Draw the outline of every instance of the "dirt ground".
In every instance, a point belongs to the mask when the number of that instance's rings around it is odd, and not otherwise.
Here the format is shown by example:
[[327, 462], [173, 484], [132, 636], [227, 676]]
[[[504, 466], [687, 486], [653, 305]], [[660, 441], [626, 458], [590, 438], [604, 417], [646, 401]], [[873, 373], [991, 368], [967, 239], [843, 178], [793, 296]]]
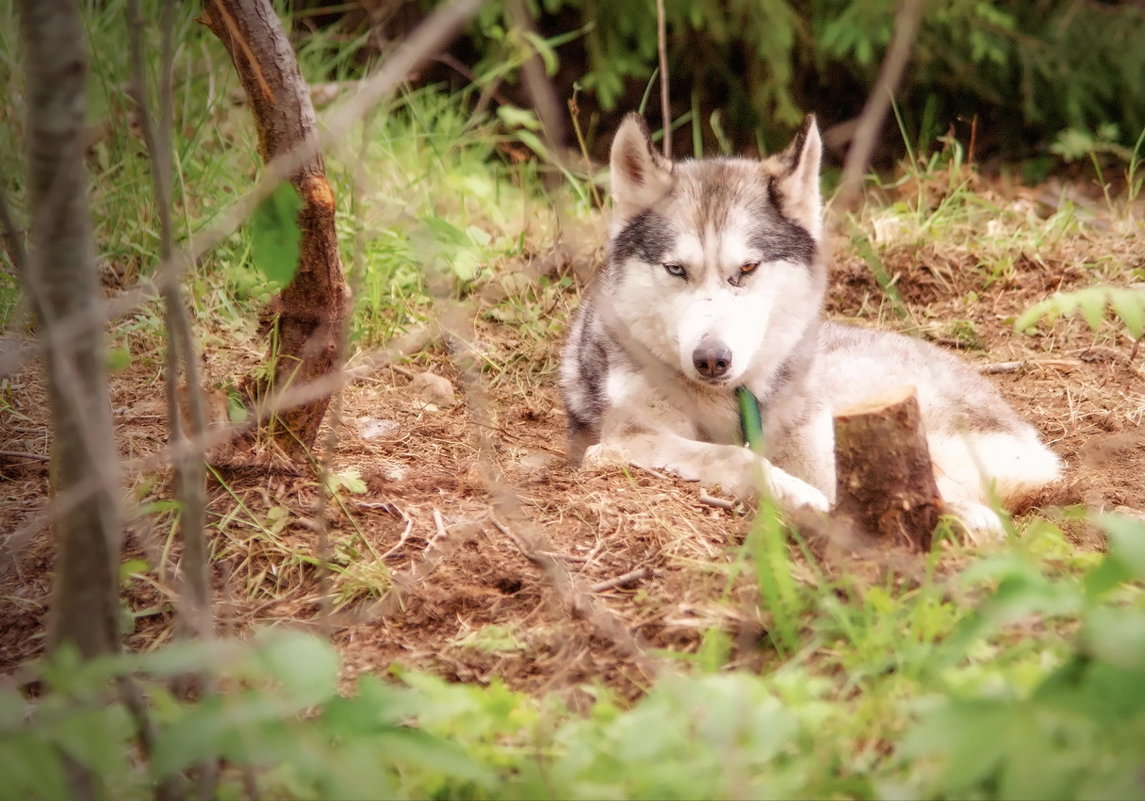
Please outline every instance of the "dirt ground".
[[[759, 670], [769, 650], [756, 647], [769, 625], [750, 580], [731, 581], [735, 550], [752, 524], [749, 514], [704, 503], [700, 486], [639, 470], [571, 471], [564, 459], [564, 417], [555, 389], [556, 338], [538, 344], [509, 325], [478, 317], [475, 336], [501, 371], [485, 374], [490, 422], [475, 427], [458, 370], [439, 344], [401, 367], [386, 368], [347, 389], [334, 421], [333, 472], [359, 471], [365, 491], [342, 490], [326, 509], [332, 563], [330, 603], [323, 603], [317, 483], [313, 476], [231, 467], [210, 483], [209, 504], [219, 631], [241, 634], [256, 626], [294, 625], [328, 632], [343, 655], [345, 680], [398, 663], [471, 683], [501, 677], [516, 689], [566, 691], [572, 701], [599, 683], [630, 697], [640, 694], [663, 664], [656, 649], [694, 653], [706, 629], [718, 625], [731, 634], [733, 661]], [[1145, 237], [1139, 229], [1084, 235], [1053, 259], [1022, 252], [1005, 275], [987, 286], [974, 251], [927, 246], [883, 249], [882, 262], [924, 332], [946, 346], [956, 345], [976, 365], [1021, 362], [991, 376], [1006, 396], [1036, 426], [1068, 464], [1068, 476], [1034, 503], [1055, 520], [1062, 505], [1145, 512], [1145, 353], [1109, 322], [1095, 334], [1080, 320], [1062, 321], [1031, 337], [1013, 333], [1011, 319], [1050, 292], [1096, 284], [1093, 265], [1117, 263], [1116, 284], [1145, 269]], [[46, 394], [34, 369], [11, 377], [0, 416], [0, 509], [4, 532], [20, 533], [47, 508]], [[125, 604], [135, 617], [128, 647], [147, 650], [171, 639], [177, 555], [169, 520], [160, 528], [145, 514], [126, 526], [125, 553], [150, 564], [125, 581]], [[50, 595], [52, 546], [43, 532], [22, 544], [2, 579], [0, 602], [0, 671], [9, 674], [40, 653]], [[113, 406], [123, 458], [141, 457], [163, 445], [165, 435], [158, 347], [141, 341], [129, 368], [113, 373]], [[829, 317], [901, 329], [866, 262], [843, 245], [838, 250], [828, 304]], [[209, 380], [243, 373], [262, 358], [257, 344], [241, 348], [207, 347], [204, 361]], [[428, 370], [449, 379], [459, 398], [429, 403], [410, 387], [414, 377]], [[169, 497], [169, 477], [131, 476], [129, 497], [137, 504]], [[880, 570], [878, 554], [833, 561], [834, 570]], [[1081, 523], [1066, 527], [1080, 549], [1101, 549], [1098, 535]], [[566, 317], [575, 301], [570, 289], [552, 312]], [[502, 475], [490, 483], [490, 464]]]

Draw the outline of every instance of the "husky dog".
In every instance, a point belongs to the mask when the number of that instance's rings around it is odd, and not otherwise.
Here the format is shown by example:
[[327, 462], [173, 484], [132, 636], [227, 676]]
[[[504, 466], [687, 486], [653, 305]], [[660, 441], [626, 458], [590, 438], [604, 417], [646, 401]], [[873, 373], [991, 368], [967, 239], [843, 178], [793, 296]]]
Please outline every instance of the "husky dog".
[[[787, 150], [764, 160], [721, 158], [672, 162], [656, 153], [642, 117], [630, 113], [617, 132], [610, 154], [614, 214], [606, 265], [579, 308], [563, 351], [560, 384], [570, 426], [570, 457], [588, 464], [629, 463], [712, 485], [749, 500], [765, 489], [783, 508], [828, 511], [836, 495], [832, 411], [905, 383], [916, 387], [937, 484], [948, 511], [959, 517], [971, 535], [999, 536], [1004, 529], [990, 502], [1013, 500], [1058, 478], [1060, 460], [977, 371], [936, 346], [904, 336], [821, 321], [827, 278], [819, 177], [821, 141], [814, 117], [808, 116]], [[736, 388], [750, 389], [761, 409], [764, 445], [761, 455], [743, 446]]]

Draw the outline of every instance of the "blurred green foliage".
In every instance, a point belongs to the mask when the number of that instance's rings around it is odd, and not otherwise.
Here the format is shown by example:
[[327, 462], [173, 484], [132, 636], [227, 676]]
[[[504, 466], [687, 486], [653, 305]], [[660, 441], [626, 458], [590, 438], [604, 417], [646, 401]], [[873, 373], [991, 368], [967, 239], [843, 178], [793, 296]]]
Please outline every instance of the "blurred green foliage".
[[[927, 142], [944, 133], [953, 120], [977, 121], [981, 144], [1015, 158], [1042, 151], [1060, 131], [1117, 131], [1122, 145], [1131, 145], [1145, 125], [1145, 10], [1140, 3], [1086, 0], [927, 0], [914, 52], [897, 97], [911, 131]], [[767, 147], [781, 144], [805, 111], [816, 112], [827, 126], [857, 117], [873, 85], [895, 25], [896, 0], [667, 0], [668, 57], [675, 122], [690, 113], [709, 118], [712, 111], [723, 108], [727, 130], [743, 133], [765, 128]], [[657, 68], [656, 0], [527, 0], [540, 34], [548, 39], [578, 31], [583, 34], [562, 44], [545, 57], [548, 68], [558, 74], [558, 89], [578, 86], [580, 107], [620, 113], [638, 105]], [[490, 65], [506, 59], [519, 38], [505, 35], [514, 26], [506, 4], [488, 3], [470, 31], [470, 45], [478, 55], [477, 74], [487, 74]], [[706, 145], [718, 145], [718, 131], [704, 130]]]

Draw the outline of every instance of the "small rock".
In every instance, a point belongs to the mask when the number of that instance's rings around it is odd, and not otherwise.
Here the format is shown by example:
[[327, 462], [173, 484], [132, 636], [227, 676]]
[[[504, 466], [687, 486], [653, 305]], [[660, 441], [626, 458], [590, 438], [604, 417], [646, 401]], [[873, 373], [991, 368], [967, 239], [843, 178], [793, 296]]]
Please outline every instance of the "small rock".
[[557, 462], [559, 457], [549, 452], [537, 450], [527, 452], [518, 461], [519, 468], [525, 471], [533, 473], [541, 471], [553, 465]]
[[457, 400], [456, 392], [452, 384], [448, 379], [429, 372], [425, 372], [414, 376], [409, 385], [409, 389], [414, 398], [424, 405], [431, 405], [436, 408], [453, 406]]
[[365, 416], [357, 418], [356, 423], [360, 434], [363, 439], [372, 439], [386, 437], [393, 437], [399, 429], [399, 424], [394, 421]]

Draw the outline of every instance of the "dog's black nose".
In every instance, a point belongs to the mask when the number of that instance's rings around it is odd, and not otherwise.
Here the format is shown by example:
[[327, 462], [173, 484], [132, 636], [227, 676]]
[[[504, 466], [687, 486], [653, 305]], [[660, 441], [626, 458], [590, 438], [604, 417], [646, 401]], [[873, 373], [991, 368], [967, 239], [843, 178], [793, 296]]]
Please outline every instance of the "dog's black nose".
[[693, 363], [700, 375], [706, 378], [717, 378], [727, 373], [731, 365], [732, 359], [732, 353], [723, 343], [703, 343], [693, 351]]

